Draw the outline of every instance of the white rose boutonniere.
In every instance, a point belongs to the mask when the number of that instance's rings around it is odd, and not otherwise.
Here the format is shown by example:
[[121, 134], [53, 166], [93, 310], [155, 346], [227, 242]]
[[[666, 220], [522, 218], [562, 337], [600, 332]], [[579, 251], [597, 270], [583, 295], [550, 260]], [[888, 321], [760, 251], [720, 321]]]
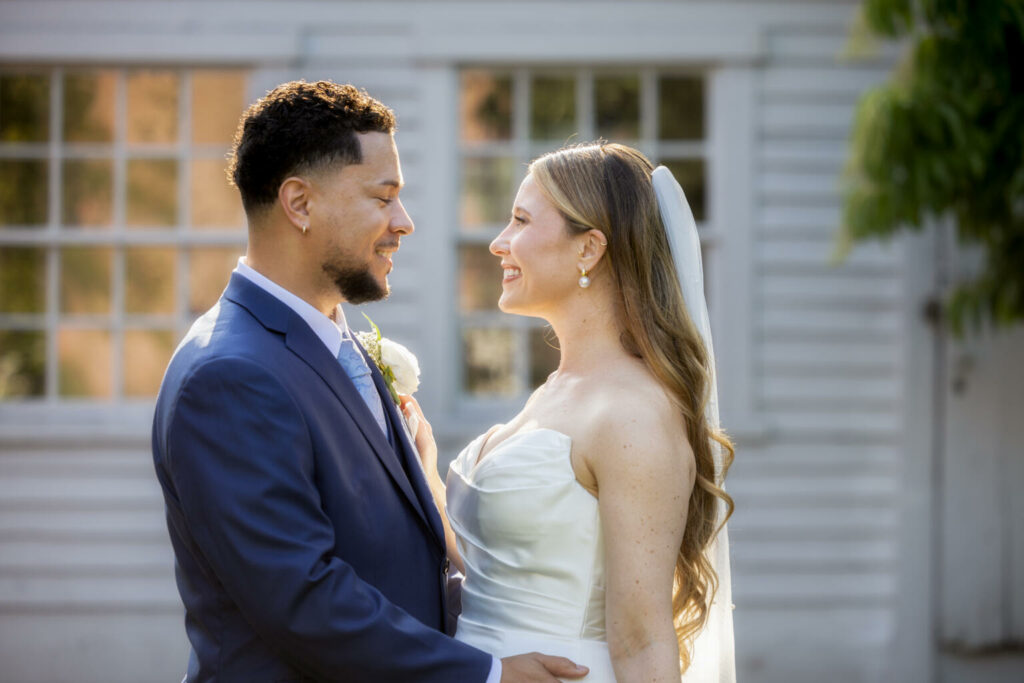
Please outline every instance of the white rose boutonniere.
[[[416, 356], [404, 346], [382, 336], [378, 327], [369, 317], [364, 315], [374, 331], [356, 333], [357, 339], [373, 360], [382, 374], [391, 397], [399, 408], [410, 444], [416, 452], [415, 435], [418, 429], [418, 417], [415, 412], [405, 413], [402, 409], [400, 394], [411, 395], [418, 389], [420, 370]], [[422, 464], [417, 456], [417, 462]]]
[[416, 356], [403, 345], [382, 336], [379, 329], [368, 316], [364, 314], [374, 331], [356, 333], [359, 342], [364, 347], [383, 375], [390, 394], [397, 405], [401, 405], [399, 394], [411, 395], [418, 390], [420, 370]]

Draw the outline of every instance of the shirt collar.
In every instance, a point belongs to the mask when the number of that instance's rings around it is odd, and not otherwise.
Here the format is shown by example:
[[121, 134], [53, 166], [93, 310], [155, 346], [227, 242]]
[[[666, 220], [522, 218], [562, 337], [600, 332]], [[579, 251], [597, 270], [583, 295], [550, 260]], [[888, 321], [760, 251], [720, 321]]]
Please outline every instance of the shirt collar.
[[339, 304], [335, 310], [335, 319], [333, 320], [307, 302], [250, 267], [244, 256], [239, 258], [237, 266], [234, 272], [244, 277], [279, 300], [290, 308], [305, 321], [334, 357], [338, 356], [345, 333], [348, 329], [343, 309]]

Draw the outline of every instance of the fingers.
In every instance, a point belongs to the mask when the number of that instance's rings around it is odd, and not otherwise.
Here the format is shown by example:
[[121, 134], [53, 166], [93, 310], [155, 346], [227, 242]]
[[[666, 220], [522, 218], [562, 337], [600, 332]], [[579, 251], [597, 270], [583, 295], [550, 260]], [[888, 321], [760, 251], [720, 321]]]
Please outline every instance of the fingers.
[[399, 397], [403, 411], [410, 411], [414, 410], [422, 415], [422, 411], [416, 399], [411, 395], [400, 394]]
[[586, 667], [578, 666], [567, 658], [544, 655], [534, 652], [527, 654], [507, 657], [502, 660], [502, 683], [512, 683], [522, 681], [551, 682], [561, 678], [573, 680], [584, 676], [590, 671]]
[[574, 679], [583, 677], [589, 672], [589, 668], [577, 664], [567, 658], [540, 654], [533, 655], [543, 665], [548, 672], [557, 677]]

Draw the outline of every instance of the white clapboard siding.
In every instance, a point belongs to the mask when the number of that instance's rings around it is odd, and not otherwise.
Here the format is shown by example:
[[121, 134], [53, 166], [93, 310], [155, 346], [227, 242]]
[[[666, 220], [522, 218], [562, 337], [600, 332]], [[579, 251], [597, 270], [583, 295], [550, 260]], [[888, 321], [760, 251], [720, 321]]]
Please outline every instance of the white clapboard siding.
[[78, 446], [70, 442], [57, 449], [53, 443], [35, 447], [21, 439], [15, 442], [0, 440], [0, 608], [7, 613], [47, 611], [58, 608], [104, 610], [160, 609], [172, 614], [181, 609], [173, 580], [173, 559], [164, 522], [162, 501], [145, 437], [141, 436], [136, 443]]
[[784, 102], [801, 95], [819, 101], [835, 101], [840, 100], [853, 105], [864, 90], [879, 83], [886, 78], [889, 70], [885, 67], [857, 65], [845, 66], [840, 69], [819, 64], [809, 66], [775, 66], [766, 70], [762, 78], [763, 86], [763, 102]]
[[767, 303], [761, 303], [759, 319], [759, 329], [763, 338], [768, 341], [807, 343], [878, 342], [898, 342], [899, 314], [898, 310], [835, 309], [810, 312], [799, 307], [785, 308]]
[[762, 343], [761, 368], [770, 376], [774, 374], [809, 375], [819, 377], [831, 377], [891, 375], [897, 367], [895, 343], [878, 342], [872, 343], [843, 342], [821, 343], [816, 340], [779, 342], [766, 340]]
[[899, 256], [895, 250], [878, 243], [872, 243], [857, 247], [842, 262], [833, 262], [836, 250], [835, 235], [824, 234], [799, 237], [778, 236], [759, 242], [755, 260], [762, 271], [773, 270], [792, 273], [797, 272], [852, 274], [891, 275], [899, 265]]
[[846, 146], [833, 139], [782, 140], [774, 137], [771, 141], [764, 141], [758, 150], [757, 159], [760, 168], [765, 172], [786, 171], [810, 171], [829, 174], [831, 179], [842, 169], [846, 162]]
[[[796, 31], [788, 29], [771, 32], [768, 42], [769, 49], [775, 63], [783, 65], [803, 64], [814, 67], [829, 63], [841, 63], [847, 60], [849, 54], [847, 33], [829, 25], [819, 30], [802, 30]], [[889, 44], [878, 44], [877, 49], [861, 54], [862, 62], [874, 63], [889, 66], [901, 55], [900, 46]], [[850, 7], [848, 18], [853, 20], [856, 7]]]
[[795, 102], [791, 100], [783, 103], [766, 102], [762, 105], [763, 113], [762, 123], [764, 132], [769, 135], [783, 139], [832, 139], [845, 137], [853, 118], [854, 110], [849, 104], [841, 103], [822, 102], [809, 99], [805, 102]]
[[[535, 65], [618, 63], [716, 67], [716, 56], [692, 62], [648, 47], [695, 42], [675, 29], [695, 25], [718, 28], [710, 40], [753, 46], [754, 117], [750, 263], [753, 364], [752, 393], [764, 432], [740, 447], [727, 487], [738, 503], [730, 525], [740, 681], [873, 680], [891, 634], [896, 571], [900, 456], [904, 428], [894, 408], [902, 398], [899, 255], [883, 245], [858, 246], [841, 266], [830, 263], [840, 215], [847, 137], [859, 94], [885, 76], [897, 53], [888, 46], [872, 59], [854, 63], [839, 59], [857, 2], [720, 1], [597, 3], [442, 2], [359, 3], [345, 2], [247, 3], [240, 23], [237, 3], [132, 2], [80, 1], [0, 3], [0, 55], [46, 63], [205, 63], [210, 60], [255, 65], [253, 94], [293, 77], [356, 83], [395, 109], [406, 188], [402, 198], [418, 229], [402, 243], [387, 303], [346, 310], [353, 328], [365, 330], [364, 311], [389, 335], [436, 360], [435, 367], [423, 367], [425, 382], [446, 386], [459, 349], [442, 349], [435, 330], [452, 324], [436, 293], [450, 297], [456, 286], [450, 240], [457, 191], [434, 176], [456, 177], [457, 120], [437, 112], [458, 112], [451, 70], [463, 64]], [[52, 443], [42, 434], [35, 442], [0, 442], [0, 661], [18, 682], [89, 680], [179, 680], [184, 669], [184, 635], [160, 499], [144, 435], [133, 443]], [[482, 44], [472, 26], [501, 27], [519, 40]], [[47, 642], [57, 617], [69, 642], [86, 643], [76, 650]], [[126, 657], [117, 672], [105, 666], [113, 651]], [[563, 43], [590, 57], [559, 58]], [[450, 398], [431, 388], [438, 406]], [[74, 652], [63, 660], [51, 652]]]
[[762, 205], [756, 220], [756, 224], [762, 236], [781, 234], [808, 235], [833, 235], [838, 231], [840, 223], [840, 209], [838, 203], [823, 206], [809, 205], [796, 205], [791, 202], [774, 201], [775, 197], [761, 196]]
[[[746, 667], [753, 680], [872, 680], [892, 619], [900, 557], [896, 541], [899, 528], [901, 418], [901, 255], [890, 246], [873, 244], [855, 248], [841, 264], [834, 261], [841, 216], [843, 170], [856, 103], [863, 90], [883, 79], [893, 55], [891, 50], [868, 62], [848, 63], [838, 58], [847, 40], [843, 28], [823, 26], [813, 31], [781, 27], [767, 33], [769, 57], [759, 77], [753, 256], [756, 273], [754, 305], [757, 403], [769, 426], [763, 443], [740, 450], [727, 487], [739, 504], [730, 524], [734, 563], [734, 602], [759, 615], [748, 623], [787, 623], [795, 631], [774, 647], [789, 650], [789, 657], [804, 662], [775, 672], [757, 672], [758, 652], [770, 638], [765, 637], [747, 651]], [[832, 647], [785, 616], [795, 610], [805, 611], [810, 622], [827, 623], [833, 619], [845, 642], [838, 649], [861, 648], [866, 657], [845, 664], [839, 651], [827, 656], [843, 673], [814, 669], [813, 659], [785, 644], [799, 637], [826, 651]], [[844, 609], [856, 610], [856, 628], [847, 632], [839, 625]]]

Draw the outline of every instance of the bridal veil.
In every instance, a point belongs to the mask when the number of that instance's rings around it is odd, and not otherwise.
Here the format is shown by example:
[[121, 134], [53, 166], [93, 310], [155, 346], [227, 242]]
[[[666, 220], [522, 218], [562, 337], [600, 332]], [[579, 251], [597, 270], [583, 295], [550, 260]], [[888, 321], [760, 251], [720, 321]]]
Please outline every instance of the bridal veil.
[[[711, 388], [706, 410], [706, 418], [711, 429], [718, 431], [719, 417], [716, 369], [709, 317], [706, 303], [700, 242], [694, 218], [682, 189], [670, 171], [664, 165], [653, 170], [652, 181], [688, 312], [702, 338], [708, 354], [711, 371]], [[730, 562], [727, 530], [724, 525], [710, 546], [710, 559], [718, 578], [718, 586], [703, 629], [695, 639], [691, 664], [682, 678], [683, 683], [735, 683], [735, 674]], [[724, 465], [722, 451], [718, 443], [712, 443], [717, 473], [721, 473]], [[724, 520], [725, 506], [722, 502], [719, 512]]]

